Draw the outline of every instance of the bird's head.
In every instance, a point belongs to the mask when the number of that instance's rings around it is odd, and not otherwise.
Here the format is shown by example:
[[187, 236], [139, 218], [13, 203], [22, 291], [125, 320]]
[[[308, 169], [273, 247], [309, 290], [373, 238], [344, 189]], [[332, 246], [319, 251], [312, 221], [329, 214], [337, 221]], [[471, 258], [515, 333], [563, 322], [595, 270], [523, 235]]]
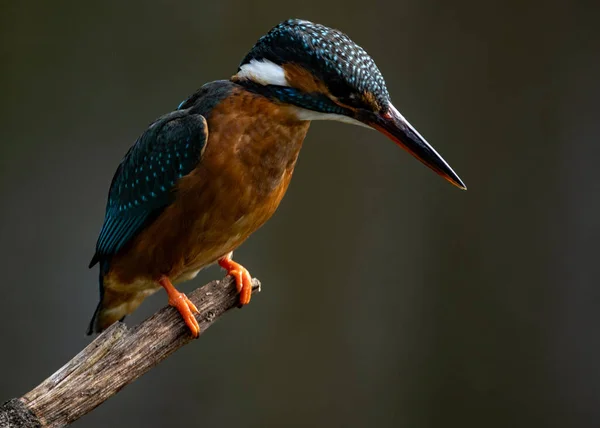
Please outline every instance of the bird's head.
[[381, 132], [451, 183], [462, 189], [466, 189], [464, 183], [444, 160], [411, 125], [392, 104], [382, 75], [371, 57], [342, 32], [308, 21], [293, 19], [280, 23], [260, 39], [242, 61], [233, 80], [278, 102], [291, 105], [299, 120], [334, 120], [370, 127]]

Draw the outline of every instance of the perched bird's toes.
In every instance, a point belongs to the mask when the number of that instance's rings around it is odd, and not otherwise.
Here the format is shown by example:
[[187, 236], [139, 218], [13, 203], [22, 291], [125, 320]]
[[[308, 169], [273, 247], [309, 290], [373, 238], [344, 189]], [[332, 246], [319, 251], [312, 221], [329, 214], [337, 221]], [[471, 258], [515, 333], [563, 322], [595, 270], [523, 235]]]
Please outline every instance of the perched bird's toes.
[[234, 278], [236, 286], [237, 291], [239, 294], [242, 290], [243, 286], [243, 271], [241, 270], [233, 270], [228, 272], [228, 275], [232, 276]]
[[239, 269], [228, 272], [235, 280], [237, 292], [240, 294], [239, 300], [239, 304], [242, 306], [247, 304], [250, 302], [252, 291], [252, 282], [251, 277], [247, 269], [240, 265]]
[[244, 267], [230, 258], [232, 254], [229, 254], [218, 261], [219, 265], [227, 271], [228, 275], [231, 275], [235, 280], [237, 290], [240, 295], [239, 302], [241, 306], [248, 304], [250, 302], [252, 291], [252, 281], [248, 270]]
[[199, 337], [200, 331], [200, 327], [198, 322], [194, 316], [194, 315], [190, 313], [189, 316], [183, 318], [190, 331], [191, 335], [195, 338]]
[[171, 282], [168, 277], [162, 276], [156, 281], [166, 290], [169, 300], [169, 304], [177, 309], [188, 327], [193, 337], [196, 338], [199, 336], [200, 328], [198, 322], [192, 313], [199, 313], [197, 308], [185, 294], [178, 291]]
[[178, 310], [189, 329], [193, 337], [198, 337], [200, 330], [199, 324], [194, 315], [194, 313], [199, 313], [198, 309], [184, 293], [179, 293], [175, 295], [169, 297], [169, 304], [174, 307]]
[[241, 288], [238, 284], [238, 289], [240, 293], [239, 301], [240, 305], [245, 305], [249, 303], [251, 299], [252, 289], [252, 282], [251, 277], [248, 271], [244, 268], [242, 275], [242, 284]]
[[200, 313], [196, 306], [195, 305], [186, 295], [182, 293], [185, 300], [192, 313], [198, 314]]

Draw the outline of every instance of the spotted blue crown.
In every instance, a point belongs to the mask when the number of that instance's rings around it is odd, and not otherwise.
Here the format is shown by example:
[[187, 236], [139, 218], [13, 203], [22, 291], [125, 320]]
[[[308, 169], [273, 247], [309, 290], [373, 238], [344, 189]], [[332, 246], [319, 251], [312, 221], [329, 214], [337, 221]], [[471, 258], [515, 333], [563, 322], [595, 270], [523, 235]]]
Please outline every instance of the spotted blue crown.
[[258, 40], [252, 49], [241, 62], [240, 67], [252, 61], [266, 59], [280, 65], [287, 63], [295, 63], [305, 68], [326, 84], [331, 94], [347, 105], [360, 108], [364, 102], [360, 94], [370, 94], [381, 108], [389, 104], [389, 94], [383, 77], [372, 58], [346, 35], [340, 31], [304, 20], [290, 19], [279, 24]]

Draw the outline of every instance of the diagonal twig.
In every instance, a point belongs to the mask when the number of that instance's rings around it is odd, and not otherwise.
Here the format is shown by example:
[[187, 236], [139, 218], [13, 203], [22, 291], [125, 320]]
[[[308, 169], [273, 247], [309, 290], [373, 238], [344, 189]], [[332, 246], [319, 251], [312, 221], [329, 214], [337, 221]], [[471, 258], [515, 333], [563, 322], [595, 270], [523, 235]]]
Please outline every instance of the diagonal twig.
[[[89, 412], [115, 394], [125, 386], [141, 376], [178, 349], [193, 340], [179, 313], [173, 308], [166, 306], [137, 326], [130, 328], [119, 322], [109, 328], [60, 369], [39, 385], [20, 398], [11, 400], [0, 406], [0, 428], [63, 427]], [[202, 333], [227, 311], [238, 305], [238, 295], [231, 276], [219, 281], [214, 281], [191, 292], [188, 296], [199, 310], [200, 314], [196, 316]], [[260, 291], [260, 282], [253, 278], [253, 292]]]

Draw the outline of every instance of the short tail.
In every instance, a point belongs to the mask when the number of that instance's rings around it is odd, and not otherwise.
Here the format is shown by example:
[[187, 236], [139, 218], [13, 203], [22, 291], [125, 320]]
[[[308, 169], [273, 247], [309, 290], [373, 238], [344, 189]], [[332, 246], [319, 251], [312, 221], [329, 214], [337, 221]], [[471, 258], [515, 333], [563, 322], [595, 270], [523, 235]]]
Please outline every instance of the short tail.
[[102, 330], [99, 330], [98, 321], [99, 315], [101, 311], [102, 306], [102, 302], [100, 301], [97, 306], [91, 319], [86, 333], [88, 336], [94, 334], [94, 333], [98, 333]]
[[114, 323], [118, 321], [122, 321], [129, 312], [127, 310], [127, 305], [120, 304], [114, 307], [105, 307], [102, 299], [98, 304], [87, 329], [87, 335], [91, 335], [95, 333], [100, 333], [109, 327]]
[[87, 331], [87, 335], [91, 335], [95, 333], [100, 333], [117, 321], [122, 321], [129, 312], [129, 306], [123, 301], [122, 296], [115, 296], [114, 293], [106, 292], [104, 285], [104, 276], [108, 271], [107, 263], [100, 262], [99, 284], [100, 296], [100, 300], [90, 321]]

